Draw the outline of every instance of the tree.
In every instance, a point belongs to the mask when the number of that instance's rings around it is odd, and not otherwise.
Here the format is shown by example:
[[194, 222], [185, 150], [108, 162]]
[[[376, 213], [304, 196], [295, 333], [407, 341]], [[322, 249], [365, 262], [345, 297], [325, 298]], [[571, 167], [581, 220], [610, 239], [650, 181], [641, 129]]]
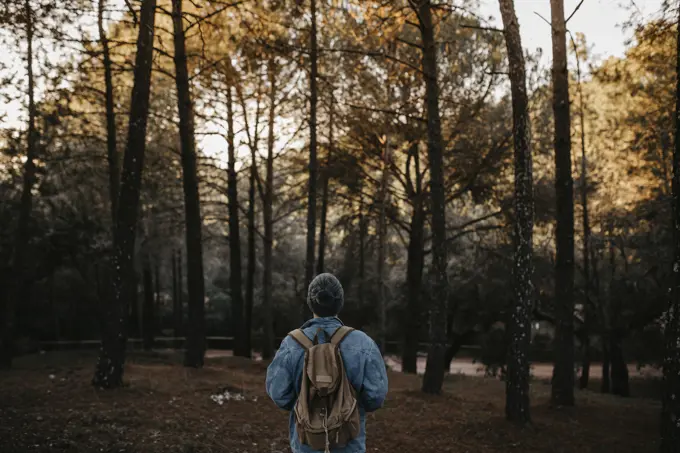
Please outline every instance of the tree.
[[322, 190], [322, 201], [320, 221], [319, 244], [317, 267], [316, 273], [320, 274], [324, 272], [324, 265], [325, 259], [327, 218], [329, 199], [329, 183], [334, 143], [333, 139], [334, 113], [334, 108], [335, 94], [331, 88], [330, 93], [328, 145], [326, 161], [323, 169]]
[[102, 337], [102, 345], [92, 385], [103, 388], [116, 388], [122, 386], [127, 337], [126, 330], [126, 315], [128, 311], [128, 300], [135, 292], [135, 274], [133, 256], [135, 245], [142, 175], [144, 163], [147, 122], [150, 96], [156, 0], [143, 0], [141, 8], [130, 110], [127, 143], [124, 157], [114, 241], [112, 290], [104, 316], [105, 325]]
[[574, 222], [573, 185], [571, 164], [571, 133], [569, 89], [566, 41], [566, 26], [563, 0], [551, 0], [551, 18], [553, 57], [552, 69], [553, 87], [554, 135], [555, 156], [556, 224], [555, 302], [557, 323], [555, 335], [555, 364], [553, 374], [551, 400], [554, 405], [569, 406], [574, 405], [574, 328], [573, 323], [574, 313]]
[[236, 159], [234, 139], [234, 128], [232, 88], [229, 84], [227, 88], [227, 134], [228, 156], [228, 185], [227, 190], [228, 204], [230, 272], [230, 293], [232, 316], [232, 331], [236, 341], [240, 341], [243, 335], [243, 306], [241, 249], [238, 194], [238, 185], [236, 169]]
[[[305, 265], [305, 280], [304, 295], [314, 276], [314, 260], [316, 229], [317, 165], [317, 113], [318, 91], [317, 83], [318, 71], [317, 15], [316, 6], [316, 0], [310, 0], [311, 23], [310, 34], [310, 60], [311, 68], [309, 81], [310, 85], [309, 136], [309, 159], [308, 170], [309, 174], [308, 191], [307, 222], [306, 254]], [[306, 313], [305, 304], [301, 305], [301, 314]]]
[[510, 317], [509, 332], [509, 353], [506, 380], [506, 417], [512, 422], [523, 424], [530, 422], [529, 386], [530, 370], [528, 357], [531, 337], [531, 311], [533, 303], [533, 218], [534, 214], [533, 195], [531, 132], [529, 113], [529, 103], [526, 85], [525, 65], [518, 21], [515, 13], [513, 0], [500, 0], [500, 6], [508, 56], [512, 98], [515, 186], [514, 203], [514, 264], [513, 268], [514, 302]]
[[0, 339], [0, 368], [11, 368], [14, 351], [14, 334], [15, 312], [18, 300], [21, 296], [25, 274], [25, 262], [30, 233], [29, 226], [32, 211], [33, 199], [32, 191], [36, 175], [36, 167], [35, 162], [38, 157], [39, 145], [39, 140], [36, 124], [37, 109], [35, 99], [34, 55], [33, 55], [35, 15], [30, 0], [25, 0], [23, 14], [27, 47], [26, 48], [27, 75], [28, 121], [26, 160], [24, 164], [23, 183], [21, 194], [20, 208], [14, 247], [9, 268], [13, 275], [0, 292], [0, 297], [2, 301], [3, 329]]
[[203, 366], [205, 350], [204, 303], [205, 295], [203, 270], [202, 231], [196, 149], [194, 134], [194, 112], [190, 89], [182, 8], [182, 0], [172, 0], [172, 6], [174, 41], [174, 61], [175, 65], [181, 153], [185, 210], [187, 260], [188, 304], [188, 314], [189, 318], [184, 366], [198, 368]]
[[119, 163], [117, 147], [116, 115], [114, 105], [115, 100], [114, 98], [112, 68], [112, 64], [109, 47], [109, 41], [105, 29], [104, 16], [106, 0], [98, 0], [98, 26], [99, 38], [102, 49], [102, 54], [104, 71], [105, 91], [105, 96], [107, 144], [107, 156], [109, 171], [109, 191], [112, 225], [116, 224], [117, 203], [119, 194], [120, 176]]
[[432, 281], [432, 294], [430, 308], [430, 345], [422, 388], [423, 392], [436, 394], [441, 392], [445, 370], [444, 360], [446, 349], [446, 321], [448, 284], [447, 279], [447, 246], [445, 213], [446, 209], [443, 168], [443, 147], [439, 109], [439, 90], [437, 76], [437, 47], [434, 37], [434, 29], [430, 0], [423, 0], [416, 9], [422, 41], [422, 69], [424, 74], [426, 89], [424, 109], [427, 113], [428, 154], [430, 165], [431, 222], [433, 234], [432, 241], [433, 258]]
[[144, 300], [142, 310], [142, 332], [143, 348], [148, 351], [153, 349], [155, 329], [155, 316], [153, 278], [150, 256], [146, 252], [143, 257], [143, 296]]
[[674, 254], [672, 273], [673, 277], [670, 303], [666, 313], [665, 326], [666, 348], [663, 367], [664, 388], [661, 421], [661, 436], [660, 453], [677, 453], [680, 449], [680, 11], [678, 11], [678, 20], [676, 24], [677, 42], [676, 61], [675, 141], [673, 150], [672, 179], [673, 250]]
[[[264, 254], [263, 287], [263, 305], [264, 317], [262, 355], [264, 360], [273, 357], [273, 345], [274, 341], [272, 296], [273, 288], [272, 274], [273, 242], [273, 219], [274, 181], [274, 157], [277, 81], [277, 65], [275, 55], [269, 55], [267, 71], [269, 82], [269, 110], [266, 169], [263, 199], [263, 214], [264, 234], [263, 238]], [[322, 255], [320, 252], [320, 260]]]

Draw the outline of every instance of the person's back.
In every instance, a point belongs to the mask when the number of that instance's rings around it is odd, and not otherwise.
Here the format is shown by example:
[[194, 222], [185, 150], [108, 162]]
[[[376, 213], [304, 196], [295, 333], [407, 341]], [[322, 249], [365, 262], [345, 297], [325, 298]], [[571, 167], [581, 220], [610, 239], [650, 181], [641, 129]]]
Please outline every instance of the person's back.
[[[365, 414], [378, 409], [382, 406], [387, 392], [388, 384], [384, 361], [374, 341], [363, 332], [355, 330], [348, 333], [339, 346], [347, 378], [356, 392], [359, 409], [361, 429], [358, 436], [351, 440], [343, 447], [331, 449], [331, 453], [366, 453], [366, 437]], [[267, 393], [280, 408], [290, 411], [290, 444], [294, 453], [310, 453], [319, 451], [301, 443], [298, 436], [293, 409], [301, 390], [302, 376], [305, 348], [291, 336], [287, 336], [283, 341], [267, 371], [266, 384]], [[309, 286], [308, 303], [316, 316], [300, 327], [308, 339], [313, 339], [320, 329], [325, 333], [318, 335], [320, 342], [326, 342], [342, 323], [337, 316], [344, 303], [342, 288], [336, 278], [329, 274], [321, 274]]]

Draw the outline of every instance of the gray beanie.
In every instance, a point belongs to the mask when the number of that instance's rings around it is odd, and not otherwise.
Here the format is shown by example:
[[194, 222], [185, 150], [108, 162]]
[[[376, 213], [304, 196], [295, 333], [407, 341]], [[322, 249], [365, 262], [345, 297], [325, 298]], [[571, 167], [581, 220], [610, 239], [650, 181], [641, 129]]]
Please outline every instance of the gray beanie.
[[329, 273], [323, 273], [315, 277], [309, 286], [307, 301], [308, 305], [314, 314], [321, 317], [327, 317], [336, 316], [341, 310], [344, 304], [344, 292], [341, 283], [336, 277]]

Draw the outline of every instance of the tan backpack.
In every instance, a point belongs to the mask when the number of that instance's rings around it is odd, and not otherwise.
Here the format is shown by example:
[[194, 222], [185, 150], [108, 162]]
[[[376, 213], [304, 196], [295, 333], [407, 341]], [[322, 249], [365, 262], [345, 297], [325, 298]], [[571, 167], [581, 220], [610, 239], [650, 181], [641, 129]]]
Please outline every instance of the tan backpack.
[[326, 332], [319, 327], [312, 342], [300, 328], [288, 334], [305, 349], [301, 388], [294, 410], [297, 431], [300, 442], [314, 449], [330, 453], [330, 449], [344, 446], [351, 440], [357, 437], [360, 432], [360, 414], [355, 391], [346, 374], [339, 346], [343, 340], [353, 329], [342, 325], [331, 336], [329, 342], [318, 344], [318, 334], [323, 331], [328, 340]]

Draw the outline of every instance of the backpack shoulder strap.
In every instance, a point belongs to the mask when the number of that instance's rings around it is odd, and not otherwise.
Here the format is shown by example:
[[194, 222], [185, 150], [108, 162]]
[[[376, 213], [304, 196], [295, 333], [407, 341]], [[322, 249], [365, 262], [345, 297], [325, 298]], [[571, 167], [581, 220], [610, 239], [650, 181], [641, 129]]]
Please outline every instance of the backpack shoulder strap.
[[287, 334], [294, 339], [303, 349], [308, 350], [313, 346], [313, 342], [309, 339], [301, 329], [295, 329]]
[[339, 326], [336, 330], [332, 335], [329, 342], [335, 346], [339, 346], [340, 344], [345, 338], [348, 334], [354, 330], [353, 328], [346, 326]]

